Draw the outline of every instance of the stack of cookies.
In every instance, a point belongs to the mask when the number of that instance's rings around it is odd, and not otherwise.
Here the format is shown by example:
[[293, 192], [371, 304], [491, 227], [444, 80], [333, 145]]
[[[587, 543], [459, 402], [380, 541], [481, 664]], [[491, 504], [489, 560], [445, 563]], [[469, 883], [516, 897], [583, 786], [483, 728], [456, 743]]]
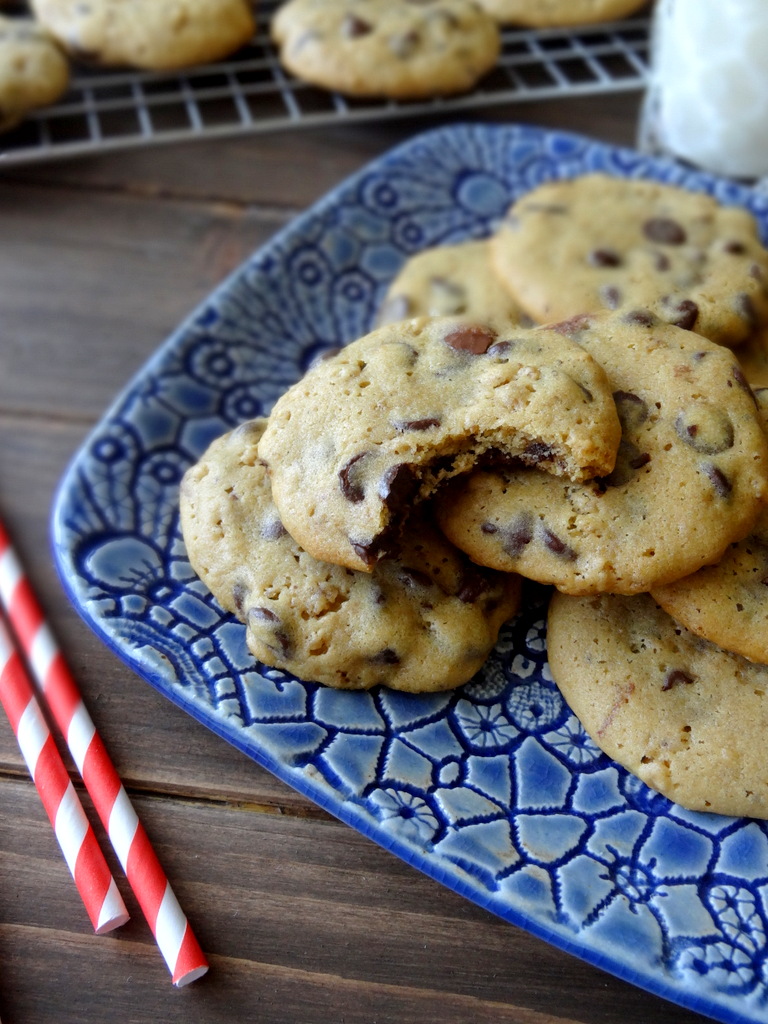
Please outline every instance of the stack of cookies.
[[259, 661], [332, 686], [363, 689], [379, 683], [414, 692], [455, 687], [471, 678], [495, 643], [499, 628], [519, 607], [522, 577], [553, 586], [548, 629], [549, 666], [564, 696], [598, 746], [645, 781], [689, 808], [768, 817], [768, 786], [754, 734], [768, 725], [768, 611], [763, 609], [768, 577], [768, 392], [759, 388], [768, 328], [768, 257], [750, 213], [672, 186], [596, 175], [542, 185], [516, 202], [492, 238], [426, 250], [408, 261], [388, 291], [376, 329], [316, 365], [277, 402], [268, 419], [245, 424], [217, 442], [185, 476], [181, 500], [182, 527], [192, 565], [223, 606], [246, 622], [248, 644]]

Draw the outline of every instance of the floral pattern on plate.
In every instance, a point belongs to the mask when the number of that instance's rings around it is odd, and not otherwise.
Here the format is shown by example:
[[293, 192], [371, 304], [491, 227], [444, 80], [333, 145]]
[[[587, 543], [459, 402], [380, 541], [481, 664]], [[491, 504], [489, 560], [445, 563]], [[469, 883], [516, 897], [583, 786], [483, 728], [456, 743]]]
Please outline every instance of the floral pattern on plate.
[[281, 232], [214, 292], [173, 335], [117, 400], [76, 456], [60, 488], [53, 513], [54, 546], [61, 577], [81, 615], [126, 662], [173, 701], [301, 792], [423, 871], [514, 924], [660, 995], [721, 1020], [749, 1024], [768, 1021], [768, 823], [687, 812], [647, 788], [602, 754], [587, 737], [552, 683], [546, 659], [545, 588], [527, 587], [522, 613], [506, 626], [487, 665], [471, 682], [456, 692], [414, 697], [380, 688], [368, 693], [337, 692], [255, 663], [245, 647], [243, 627], [220, 609], [190, 568], [178, 527], [178, 486], [183, 473], [219, 433], [268, 410], [318, 352], [347, 342], [368, 331], [387, 285], [407, 257], [426, 246], [488, 236], [513, 199], [545, 180], [594, 171], [655, 178], [714, 193], [723, 202], [747, 205], [768, 230], [768, 196], [675, 165], [564, 133], [515, 126], [457, 125], [422, 134], [363, 169]]

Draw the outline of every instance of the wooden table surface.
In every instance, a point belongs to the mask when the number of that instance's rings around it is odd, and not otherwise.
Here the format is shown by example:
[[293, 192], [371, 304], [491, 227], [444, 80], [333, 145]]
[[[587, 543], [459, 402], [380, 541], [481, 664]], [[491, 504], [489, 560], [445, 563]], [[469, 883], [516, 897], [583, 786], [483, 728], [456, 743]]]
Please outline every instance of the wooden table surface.
[[[71, 456], [110, 401], [188, 312], [255, 248], [344, 177], [429, 124], [414, 119], [158, 147], [0, 172], [0, 515], [13, 535], [91, 713], [212, 966], [205, 978], [176, 991], [118, 863], [109, 855], [132, 920], [109, 936], [94, 936], [6, 719], [0, 721], [0, 1013], [3, 1024], [262, 1021], [272, 1024], [401, 1024], [405, 1022], [558, 1024], [682, 1024], [704, 1019], [632, 987], [492, 916], [434, 882], [317, 808], [165, 700], [102, 645], [69, 605], [55, 576], [47, 538], [52, 494]], [[640, 96], [629, 94], [536, 103], [472, 114], [475, 120], [524, 121], [580, 131], [608, 141], [633, 145]]]

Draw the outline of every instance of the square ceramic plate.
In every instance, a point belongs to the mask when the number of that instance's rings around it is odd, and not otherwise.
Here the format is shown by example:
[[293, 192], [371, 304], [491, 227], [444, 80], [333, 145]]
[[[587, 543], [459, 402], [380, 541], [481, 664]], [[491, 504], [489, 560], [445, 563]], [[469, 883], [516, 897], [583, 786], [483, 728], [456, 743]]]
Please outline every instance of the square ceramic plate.
[[768, 197], [667, 163], [575, 136], [526, 127], [458, 125], [420, 135], [368, 166], [296, 220], [253, 256], [192, 314], [120, 396], [76, 457], [59, 490], [52, 521], [57, 563], [68, 592], [84, 619], [128, 664], [173, 701], [303, 794], [424, 872], [498, 915], [635, 984], [725, 1022], [768, 1022], [768, 823], [686, 812], [637, 781], [595, 749], [563, 701], [548, 674], [542, 591], [508, 627], [482, 673], [457, 692], [419, 697], [387, 691], [339, 693], [254, 663], [245, 648], [243, 627], [221, 611], [190, 569], [178, 528], [178, 487], [181, 475], [215, 437], [246, 418], [266, 413], [318, 351], [366, 333], [388, 283], [406, 258], [426, 246], [487, 236], [515, 198], [545, 180], [596, 171], [672, 181], [751, 208], [768, 234]]

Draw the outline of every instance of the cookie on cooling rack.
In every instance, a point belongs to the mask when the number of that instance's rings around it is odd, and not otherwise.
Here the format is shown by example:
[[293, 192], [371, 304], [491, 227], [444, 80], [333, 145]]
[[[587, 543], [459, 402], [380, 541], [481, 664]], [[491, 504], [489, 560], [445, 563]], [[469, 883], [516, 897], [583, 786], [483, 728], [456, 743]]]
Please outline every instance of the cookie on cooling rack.
[[130, 4], [120, 0], [30, 0], [33, 13], [74, 59], [103, 66], [125, 66], [155, 70], [171, 70], [212, 62], [231, 54], [249, 41], [256, 29], [250, 0], [175, 0], [171, 4], [158, 0], [134, 0]]
[[477, 0], [499, 23], [535, 28], [568, 27], [609, 21], [624, 18], [644, 7], [648, 0]]
[[455, 94], [470, 90], [496, 63], [500, 50], [500, 34], [495, 21], [472, 0], [415, 0], [394, 3], [389, 0], [288, 0], [274, 15], [271, 31], [284, 67], [301, 80], [348, 95], [364, 97], [386, 97], [403, 100]]
[[12, 18], [0, 15], [0, 131], [6, 131], [17, 125], [32, 110], [54, 103], [66, 92], [69, 82], [69, 62], [51, 36], [31, 18], [19, 17]]

